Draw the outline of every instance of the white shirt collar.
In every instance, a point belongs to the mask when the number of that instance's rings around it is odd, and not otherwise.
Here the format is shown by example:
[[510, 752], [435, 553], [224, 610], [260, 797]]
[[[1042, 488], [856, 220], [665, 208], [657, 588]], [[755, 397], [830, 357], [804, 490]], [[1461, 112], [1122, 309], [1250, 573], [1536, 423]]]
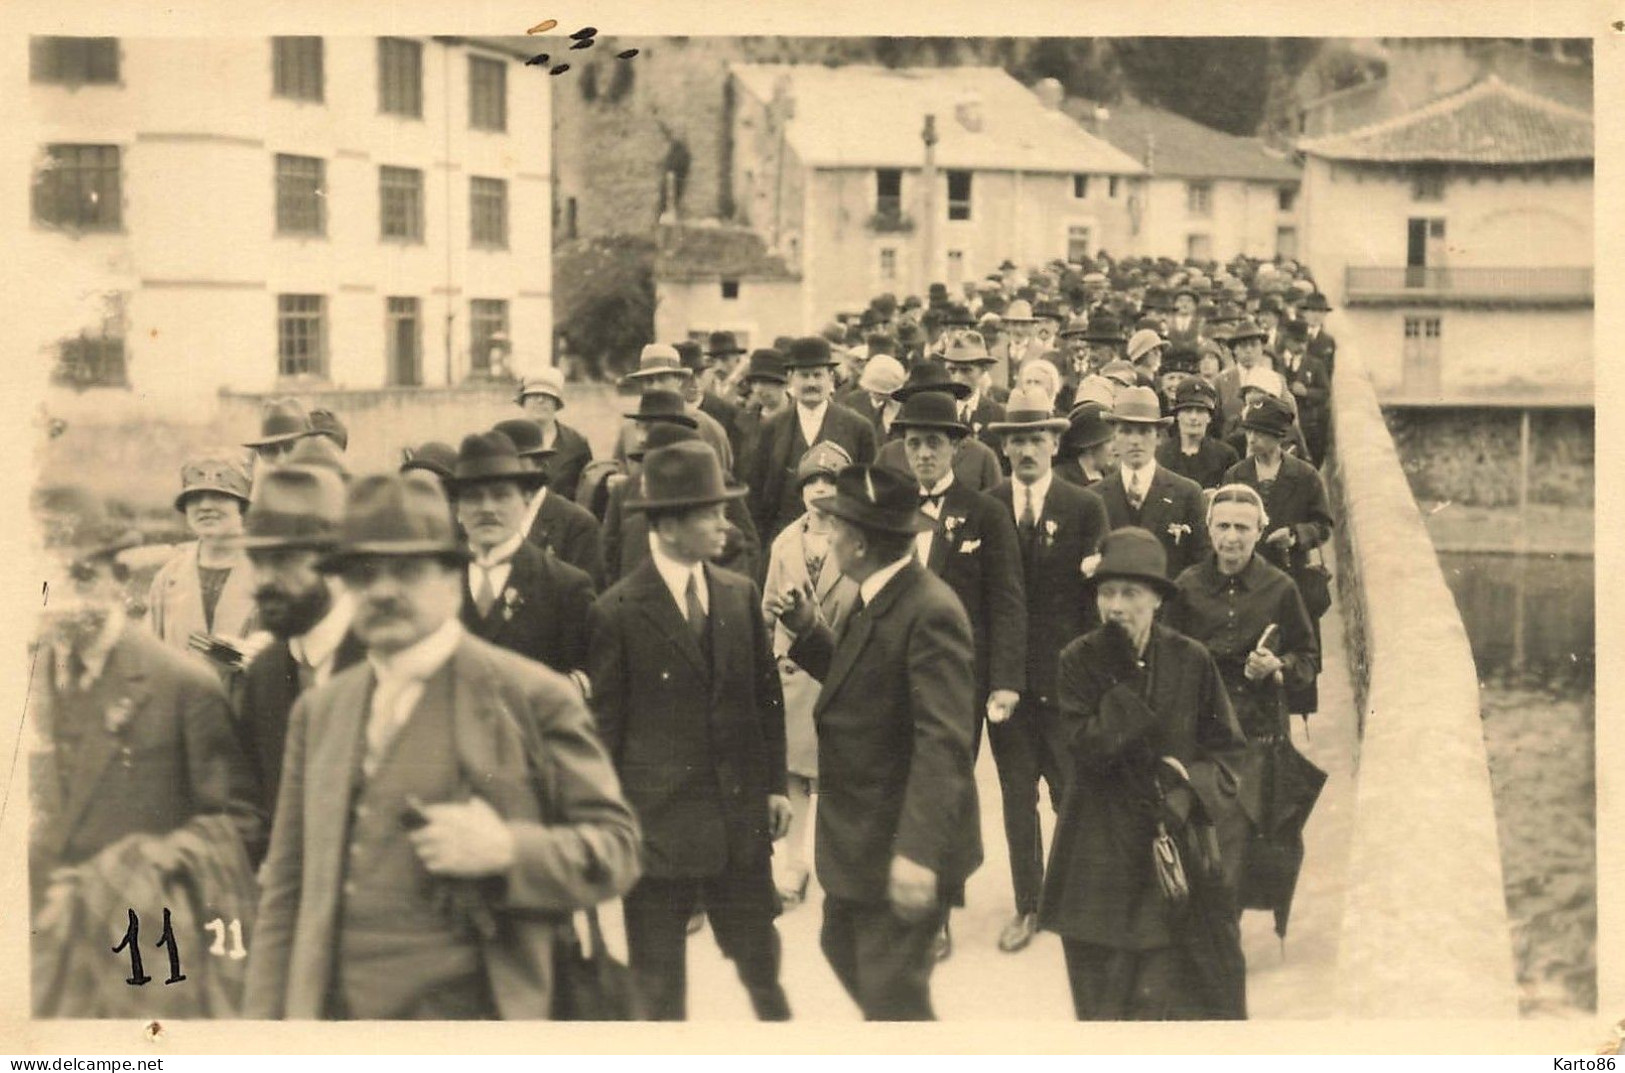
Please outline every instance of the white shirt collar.
[[324, 617], [302, 635], [290, 639], [289, 648], [295, 658], [318, 670], [326, 666], [333, 658], [352, 622], [354, 609], [353, 600], [347, 592], [340, 591], [335, 593], [330, 608]]
[[1029, 485], [1023, 482], [1018, 478], [1013, 480], [1012, 484], [1017, 493], [1014, 500], [1015, 517], [1020, 518], [1022, 511], [1022, 494], [1032, 501], [1034, 517], [1041, 516], [1054, 475], [1052, 468], [1038, 480]]
[[388, 656], [369, 651], [367, 658], [376, 676], [381, 679], [401, 679], [424, 681], [433, 676], [452, 656], [464, 633], [460, 621], [454, 616], [449, 618], [437, 629], [407, 648]]
[[1125, 488], [1135, 487], [1136, 481], [1142, 490], [1148, 491], [1156, 470], [1156, 462], [1153, 458], [1143, 466], [1136, 469], [1124, 463], [1120, 466]]
[[872, 574], [859, 585], [860, 595], [865, 604], [871, 603], [890, 580], [898, 574], [913, 560], [912, 556], [903, 556]]
[[525, 539], [524, 532], [520, 532], [501, 543], [484, 555], [475, 557], [474, 565], [484, 569], [490, 569], [495, 565], [505, 565], [504, 561], [510, 559], [519, 549]]
[[113, 649], [127, 624], [127, 616], [122, 606], [115, 605], [110, 607], [102, 630], [92, 642], [77, 652], [84, 669], [79, 683], [67, 682], [67, 658], [72, 651], [71, 646], [63, 645], [57, 647], [57, 662], [58, 684], [60, 688], [70, 688], [76, 685], [81, 689], [88, 690], [99, 678]]
[[705, 572], [701, 563], [687, 564], [678, 561], [667, 554], [660, 545], [657, 537], [652, 531], [649, 535], [649, 545], [653, 564], [671, 594], [678, 609], [686, 618], [687, 604], [686, 593], [690, 576], [696, 577], [699, 597], [702, 609], [709, 615], [709, 595]]
[[804, 438], [810, 446], [822, 428], [830, 404], [826, 398], [818, 407], [810, 409], [803, 406], [798, 402], [794, 404], [796, 413]]
[[954, 481], [955, 475], [951, 468], [948, 473], [933, 487], [929, 489], [927, 494], [934, 495], [942, 495], [950, 488]]

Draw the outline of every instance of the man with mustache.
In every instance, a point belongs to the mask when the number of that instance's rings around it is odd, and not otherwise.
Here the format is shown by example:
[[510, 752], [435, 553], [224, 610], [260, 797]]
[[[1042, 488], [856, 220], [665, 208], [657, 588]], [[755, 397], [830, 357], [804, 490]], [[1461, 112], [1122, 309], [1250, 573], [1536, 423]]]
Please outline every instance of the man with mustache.
[[546, 1019], [552, 1014], [552, 945], [559, 917], [627, 891], [638, 875], [638, 828], [576, 688], [548, 668], [470, 635], [458, 621], [469, 557], [458, 543], [447, 501], [435, 483], [391, 474], [364, 477], [352, 483], [335, 550], [322, 560], [323, 569], [338, 574], [354, 602], [353, 628], [368, 657], [299, 699], [291, 715], [278, 810], [249, 963], [243, 1014], [257, 1019]]
[[254, 597], [262, 626], [276, 638], [247, 665], [238, 699], [237, 723], [240, 737], [259, 778], [261, 800], [268, 815], [274, 815], [290, 711], [300, 695], [327, 682], [335, 674], [363, 659], [365, 649], [351, 629], [353, 603], [337, 582], [318, 571], [318, 560], [331, 548], [343, 518], [344, 484], [337, 472], [319, 465], [275, 465], [261, 473], [238, 545], [246, 551], [255, 582]]
[[450, 479], [446, 482], [473, 559], [467, 568], [461, 622], [472, 634], [544, 664], [574, 679], [585, 695], [586, 615], [594, 593], [593, 579], [584, 571], [561, 560], [555, 553], [527, 541], [523, 527], [529, 498], [547, 481], [546, 473], [530, 468], [521, 460], [512, 439], [493, 431], [464, 438]]

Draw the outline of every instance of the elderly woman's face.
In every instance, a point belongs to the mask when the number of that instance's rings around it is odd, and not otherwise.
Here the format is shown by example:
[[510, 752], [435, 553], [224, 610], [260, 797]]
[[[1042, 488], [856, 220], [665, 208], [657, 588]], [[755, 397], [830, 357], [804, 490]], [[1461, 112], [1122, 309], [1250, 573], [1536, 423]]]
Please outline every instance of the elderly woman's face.
[[1058, 375], [1051, 366], [1041, 360], [1028, 362], [1022, 366], [1018, 375], [1018, 387], [1039, 393], [1053, 402], [1058, 390]]
[[1261, 534], [1261, 517], [1258, 508], [1251, 503], [1225, 501], [1214, 504], [1209, 513], [1208, 526], [1210, 540], [1222, 566], [1238, 567], [1245, 564], [1251, 557]]
[[1138, 638], [1148, 629], [1161, 602], [1161, 597], [1151, 586], [1143, 582], [1122, 578], [1109, 578], [1098, 584], [1097, 603], [1102, 620], [1119, 624], [1133, 637]]

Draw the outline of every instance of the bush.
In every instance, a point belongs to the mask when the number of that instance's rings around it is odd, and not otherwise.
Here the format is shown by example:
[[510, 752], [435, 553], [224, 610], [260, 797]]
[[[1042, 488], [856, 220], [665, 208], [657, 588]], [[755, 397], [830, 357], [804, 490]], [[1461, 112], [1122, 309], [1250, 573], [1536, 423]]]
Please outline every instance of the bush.
[[653, 273], [655, 250], [652, 240], [638, 236], [611, 236], [563, 243], [554, 253], [557, 330], [581, 358], [589, 376], [599, 378], [627, 371], [635, 362], [640, 348], [653, 337], [655, 300]]

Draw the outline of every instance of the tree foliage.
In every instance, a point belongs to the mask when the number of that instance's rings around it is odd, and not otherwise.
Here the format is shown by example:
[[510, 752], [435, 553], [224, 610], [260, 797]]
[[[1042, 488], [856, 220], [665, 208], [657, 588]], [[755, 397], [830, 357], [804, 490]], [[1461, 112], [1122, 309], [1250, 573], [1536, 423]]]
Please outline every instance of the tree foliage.
[[566, 339], [572, 352], [581, 355], [593, 375], [613, 374], [631, 368], [642, 345], [654, 336], [655, 294], [653, 278], [655, 247], [651, 239], [642, 236], [621, 235], [567, 242], [554, 249], [556, 331]]

